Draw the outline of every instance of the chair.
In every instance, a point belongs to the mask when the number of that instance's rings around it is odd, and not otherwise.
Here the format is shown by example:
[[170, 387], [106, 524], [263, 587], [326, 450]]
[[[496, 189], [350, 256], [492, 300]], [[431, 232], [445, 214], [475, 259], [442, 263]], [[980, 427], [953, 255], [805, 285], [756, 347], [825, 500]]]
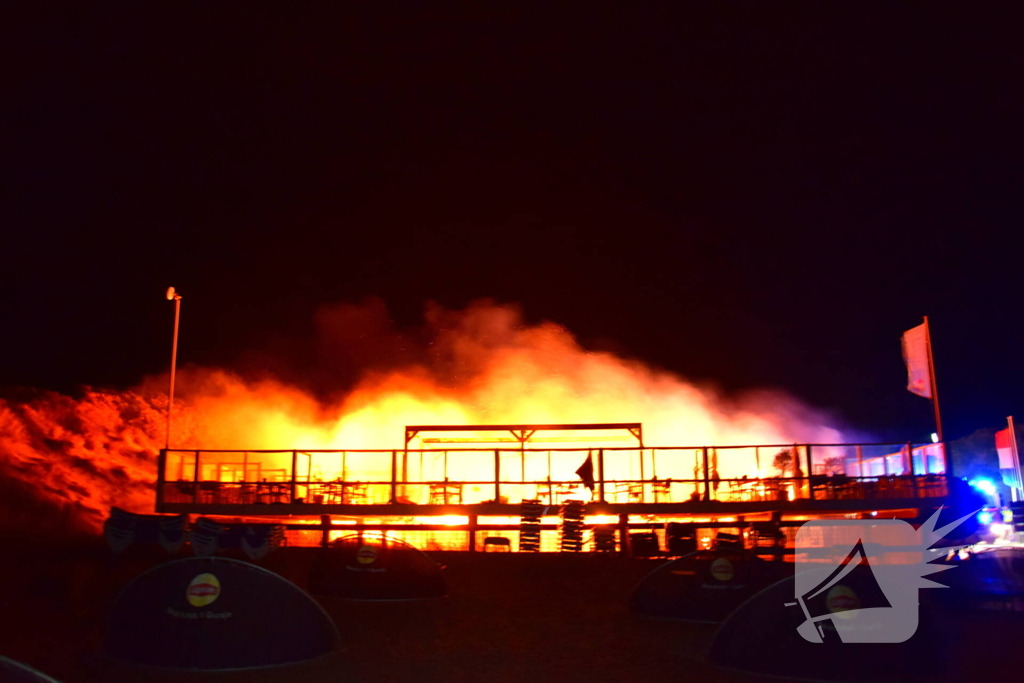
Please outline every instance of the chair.
[[537, 489], [536, 494], [536, 500], [546, 500], [549, 506], [554, 504], [553, 495], [553, 488], [550, 482], [535, 485]]
[[616, 495], [618, 501], [624, 494], [627, 502], [642, 502], [643, 498], [643, 484], [632, 482], [617, 483]]
[[728, 502], [734, 502], [738, 500], [742, 500], [743, 494], [742, 482], [726, 479], [712, 480], [713, 499], [719, 501]]
[[282, 502], [282, 498], [287, 497], [286, 484], [282, 484], [264, 481], [256, 483], [256, 497], [258, 503], [277, 503]]
[[211, 503], [220, 503], [220, 491], [221, 487], [219, 482], [211, 481], [199, 482], [200, 502]]
[[829, 484], [829, 478], [825, 475], [812, 475], [808, 478], [811, 489], [812, 497], [816, 499], [830, 499], [834, 496]]
[[671, 480], [653, 480], [652, 487], [656, 504], [657, 503], [664, 502], [671, 502]]
[[919, 484], [921, 497], [938, 497], [947, 495], [944, 487], [945, 480], [934, 474], [927, 474]]
[[[460, 483], [447, 483], [445, 489], [445, 496], [446, 502], [462, 505], [462, 497], [463, 485]], [[500, 503], [507, 503], [507, 496], [500, 496], [497, 502]]]
[[775, 549], [784, 547], [786, 538], [782, 530], [779, 522], [772, 521], [768, 522], [752, 522], [749, 536], [753, 548], [768, 548]]
[[738, 549], [742, 550], [744, 546], [742, 535], [718, 531], [716, 534], [715, 539], [715, 549]]
[[564, 483], [559, 483], [554, 485], [554, 495], [557, 500], [557, 503], [564, 503], [575, 495], [578, 487], [574, 484]]
[[344, 504], [361, 504], [366, 503], [368, 498], [367, 485], [364, 483], [355, 482], [357, 483], [346, 483], [342, 485], [342, 500]]
[[775, 501], [788, 500], [787, 492], [785, 482], [775, 478], [763, 479], [764, 489], [764, 496], [763, 500], [770, 501]]
[[255, 502], [256, 498], [256, 488], [254, 484], [250, 483], [242, 483], [240, 486], [240, 502], [243, 504], [251, 504]]
[[697, 551], [698, 547], [698, 535], [696, 525], [691, 523], [683, 523], [671, 522], [666, 524], [666, 536], [669, 554], [675, 556], [679, 556], [691, 553]]
[[831, 477], [830, 485], [835, 499], [849, 499], [854, 498], [856, 493], [854, 481], [844, 474], [838, 474]]
[[178, 481], [176, 485], [177, 490], [183, 497], [187, 498], [187, 502], [192, 502], [195, 494], [195, 484], [191, 482]]
[[442, 504], [446, 505], [452, 503], [457, 504], [461, 504], [462, 500], [462, 484], [456, 483], [449, 483], [447, 480], [443, 483], [435, 483], [429, 484], [429, 504]]
[[511, 547], [510, 540], [505, 537], [488, 537], [484, 539], [483, 552], [511, 552]]

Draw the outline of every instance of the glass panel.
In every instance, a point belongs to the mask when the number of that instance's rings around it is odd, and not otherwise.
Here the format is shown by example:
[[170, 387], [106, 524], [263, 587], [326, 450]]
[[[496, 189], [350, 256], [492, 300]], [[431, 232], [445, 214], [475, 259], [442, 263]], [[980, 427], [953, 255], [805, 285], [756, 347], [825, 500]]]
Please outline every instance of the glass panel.
[[[495, 477], [494, 451], [488, 450], [479, 451], [452, 451], [447, 454], [447, 478], [452, 481], [493, 482]], [[501, 466], [501, 477], [503, 481], [516, 481], [521, 480], [522, 464], [519, 451], [499, 451]], [[494, 497], [492, 488], [490, 497]]]
[[164, 477], [164, 481], [194, 481], [196, 457], [195, 452], [168, 451], [166, 455]]
[[[291, 481], [292, 452], [259, 453], [249, 452], [242, 454], [245, 465], [245, 480], [249, 482], [286, 482]], [[208, 454], [204, 454], [202, 460], [205, 467]]]
[[310, 454], [300, 452], [296, 454], [296, 481], [308, 481], [311, 467], [311, 458]]

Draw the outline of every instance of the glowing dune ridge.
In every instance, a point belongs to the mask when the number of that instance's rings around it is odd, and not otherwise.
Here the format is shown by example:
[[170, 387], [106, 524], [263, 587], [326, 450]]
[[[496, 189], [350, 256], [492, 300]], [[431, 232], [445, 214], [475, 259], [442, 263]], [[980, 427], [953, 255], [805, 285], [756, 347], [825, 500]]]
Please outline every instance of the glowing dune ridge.
[[[330, 355], [338, 334], [353, 335], [361, 320], [372, 319], [371, 344], [384, 349], [415, 347], [415, 353], [399, 361], [374, 359], [366, 363], [353, 384], [325, 397], [268, 375], [255, 379], [221, 369], [187, 366], [179, 370], [171, 443], [176, 448], [237, 449], [342, 449], [402, 448], [404, 425], [423, 424], [642, 422], [646, 446], [682, 446], [807, 443], [838, 443], [844, 439], [823, 415], [780, 392], [762, 391], [732, 397], [611, 353], [585, 351], [568, 330], [553, 323], [525, 324], [517, 306], [480, 301], [458, 312], [427, 305], [426, 325], [415, 341], [392, 330], [381, 302], [325, 307], [317, 316], [320, 351]], [[28, 399], [0, 401], [0, 482], [7, 501], [19, 500], [21, 510], [49, 510], [51, 522], [96, 531], [112, 505], [140, 512], [152, 511], [156, 456], [165, 438], [166, 376], [147, 378], [131, 390], [85, 389], [79, 398], [38, 391]]]

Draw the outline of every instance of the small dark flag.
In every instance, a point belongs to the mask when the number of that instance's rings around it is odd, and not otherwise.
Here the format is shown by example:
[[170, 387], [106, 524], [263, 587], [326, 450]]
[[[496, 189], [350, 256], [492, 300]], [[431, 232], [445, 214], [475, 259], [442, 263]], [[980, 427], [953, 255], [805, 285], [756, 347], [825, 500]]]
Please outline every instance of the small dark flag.
[[585, 486], [593, 492], [595, 487], [594, 470], [591, 454], [588, 453], [588, 456], [584, 463], [576, 470], [575, 474], [581, 478]]

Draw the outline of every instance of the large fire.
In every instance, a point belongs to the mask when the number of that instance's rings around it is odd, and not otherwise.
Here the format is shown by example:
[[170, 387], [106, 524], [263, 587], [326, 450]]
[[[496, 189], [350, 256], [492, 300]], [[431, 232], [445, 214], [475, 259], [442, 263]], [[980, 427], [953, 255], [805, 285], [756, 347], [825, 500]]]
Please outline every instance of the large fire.
[[[803, 442], [834, 443], [842, 440], [821, 415], [779, 392], [761, 392], [727, 398], [712, 388], [698, 386], [679, 377], [609, 353], [585, 351], [568, 330], [553, 323], [526, 325], [517, 306], [479, 302], [457, 313], [430, 306], [418, 362], [405, 361], [388, 367], [373, 363], [348, 390], [325, 399], [298, 385], [267, 377], [253, 379], [222, 369], [187, 367], [180, 369], [171, 441], [174, 448], [237, 449], [363, 449], [404, 447], [404, 426], [414, 424], [522, 424], [642, 422], [646, 446], [772, 444]], [[38, 510], [50, 511], [49, 520], [96, 530], [112, 504], [140, 512], [152, 511], [156, 455], [162, 444], [166, 403], [166, 377], [150, 377], [131, 390], [120, 391], [87, 389], [79, 399], [43, 392], [21, 400], [0, 400], [0, 478], [5, 500], [35, 501], [31, 516], [38, 521]], [[351, 321], [353, 306], [324, 309], [317, 321], [328, 332], [342, 319]]]

